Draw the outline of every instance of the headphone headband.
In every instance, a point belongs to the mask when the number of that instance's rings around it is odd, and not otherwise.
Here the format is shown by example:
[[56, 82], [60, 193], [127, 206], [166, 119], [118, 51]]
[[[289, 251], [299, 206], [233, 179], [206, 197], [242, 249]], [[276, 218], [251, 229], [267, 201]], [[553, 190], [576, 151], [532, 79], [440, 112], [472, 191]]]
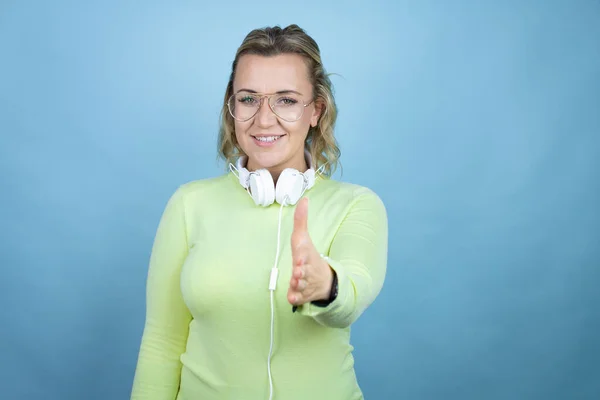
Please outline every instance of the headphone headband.
[[[246, 189], [249, 187], [249, 178], [252, 173], [246, 169], [246, 167], [248, 158], [246, 155], [239, 157], [236, 163], [236, 168], [238, 172], [238, 179], [240, 184]], [[306, 148], [304, 151], [305, 155], [305, 159], [309, 168], [303, 173], [299, 171], [300, 173], [304, 175], [307, 180], [307, 190], [311, 188], [314, 184], [316, 179], [316, 174], [311, 154]]]
[[[262, 169], [250, 172], [246, 167], [248, 159], [245, 155], [238, 158], [235, 168], [238, 172], [238, 179], [241, 186], [246, 189], [257, 205], [267, 206], [276, 201], [281, 204], [295, 204], [305, 192], [314, 186], [316, 179], [316, 174], [310, 152], [306, 148], [304, 151], [306, 163], [309, 167], [304, 173], [291, 168], [286, 168], [280, 175], [276, 186], [274, 185], [272, 177], [268, 170]], [[234, 167], [230, 164], [230, 168]]]

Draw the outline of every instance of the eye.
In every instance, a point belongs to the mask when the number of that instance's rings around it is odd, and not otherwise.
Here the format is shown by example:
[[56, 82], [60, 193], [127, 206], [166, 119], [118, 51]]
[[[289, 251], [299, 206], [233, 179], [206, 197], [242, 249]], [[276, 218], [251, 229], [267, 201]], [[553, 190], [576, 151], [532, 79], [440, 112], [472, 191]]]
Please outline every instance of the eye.
[[288, 106], [292, 106], [298, 103], [298, 100], [294, 98], [288, 96], [284, 96], [277, 99], [277, 105]]
[[237, 98], [237, 102], [238, 102], [244, 105], [254, 105], [257, 101], [255, 97], [250, 95], [242, 95], [242, 96]]

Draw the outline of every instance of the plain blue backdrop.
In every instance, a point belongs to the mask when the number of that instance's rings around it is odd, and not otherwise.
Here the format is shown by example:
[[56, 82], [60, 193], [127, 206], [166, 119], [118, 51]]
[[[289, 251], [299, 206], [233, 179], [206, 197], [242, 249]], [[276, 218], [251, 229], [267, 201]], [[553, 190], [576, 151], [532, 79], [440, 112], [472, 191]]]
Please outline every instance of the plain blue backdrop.
[[389, 271], [381, 296], [353, 328], [357, 375], [367, 400], [600, 399], [600, 159], [600, 3], [596, 1], [297, 1], [293, 2], [107, 1], [1, 1], [0, 10], [0, 398], [8, 400], [128, 399], [144, 321], [147, 264], [155, 230], [167, 199], [181, 183], [222, 174], [224, 166], [216, 162], [218, 115], [234, 52], [247, 32], [256, 27], [297, 23], [319, 42], [327, 71], [332, 72], [340, 112], [337, 133], [342, 151], [343, 174], [335, 178], [372, 187], [387, 204], [390, 226]]

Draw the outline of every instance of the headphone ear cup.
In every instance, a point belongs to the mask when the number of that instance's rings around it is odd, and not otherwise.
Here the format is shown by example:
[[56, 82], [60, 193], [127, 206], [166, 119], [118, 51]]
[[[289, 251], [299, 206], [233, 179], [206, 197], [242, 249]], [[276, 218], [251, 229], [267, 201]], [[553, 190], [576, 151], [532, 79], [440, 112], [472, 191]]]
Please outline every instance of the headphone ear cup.
[[304, 176], [298, 171], [291, 168], [287, 168], [282, 171], [278, 180], [276, 190], [276, 200], [279, 204], [294, 205], [300, 200], [304, 190]]
[[249, 187], [251, 196], [256, 204], [265, 207], [273, 203], [275, 198], [275, 192], [274, 183], [271, 174], [265, 169], [260, 169], [251, 174], [249, 181]]

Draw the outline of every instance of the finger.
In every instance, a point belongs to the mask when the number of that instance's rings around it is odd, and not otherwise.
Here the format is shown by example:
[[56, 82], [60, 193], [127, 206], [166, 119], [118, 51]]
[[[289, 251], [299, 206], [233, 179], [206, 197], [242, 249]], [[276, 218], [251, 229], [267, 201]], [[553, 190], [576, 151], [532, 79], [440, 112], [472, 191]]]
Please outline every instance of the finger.
[[296, 207], [294, 215], [294, 229], [293, 233], [299, 234], [303, 234], [308, 233], [308, 198], [304, 196], [299, 202]]
[[294, 291], [302, 292], [306, 288], [308, 283], [306, 279], [304, 279], [293, 277], [290, 281], [290, 288]]
[[298, 266], [294, 268], [292, 276], [296, 279], [300, 279], [304, 278], [305, 274], [305, 272], [303, 268]]
[[298, 292], [303, 292], [306, 288], [307, 284], [306, 280], [300, 279], [298, 281], [297, 279], [296, 290]]
[[290, 291], [288, 294], [288, 302], [293, 305], [301, 305], [302, 303], [302, 296], [300, 292], [298, 292]]
[[293, 256], [292, 264], [293, 268], [298, 267], [305, 265], [307, 263], [309, 251], [308, 246], [304, 245], [304, 243], [300, 242], [296, 243], [295, 248], [292, 241], [292, 258]]

